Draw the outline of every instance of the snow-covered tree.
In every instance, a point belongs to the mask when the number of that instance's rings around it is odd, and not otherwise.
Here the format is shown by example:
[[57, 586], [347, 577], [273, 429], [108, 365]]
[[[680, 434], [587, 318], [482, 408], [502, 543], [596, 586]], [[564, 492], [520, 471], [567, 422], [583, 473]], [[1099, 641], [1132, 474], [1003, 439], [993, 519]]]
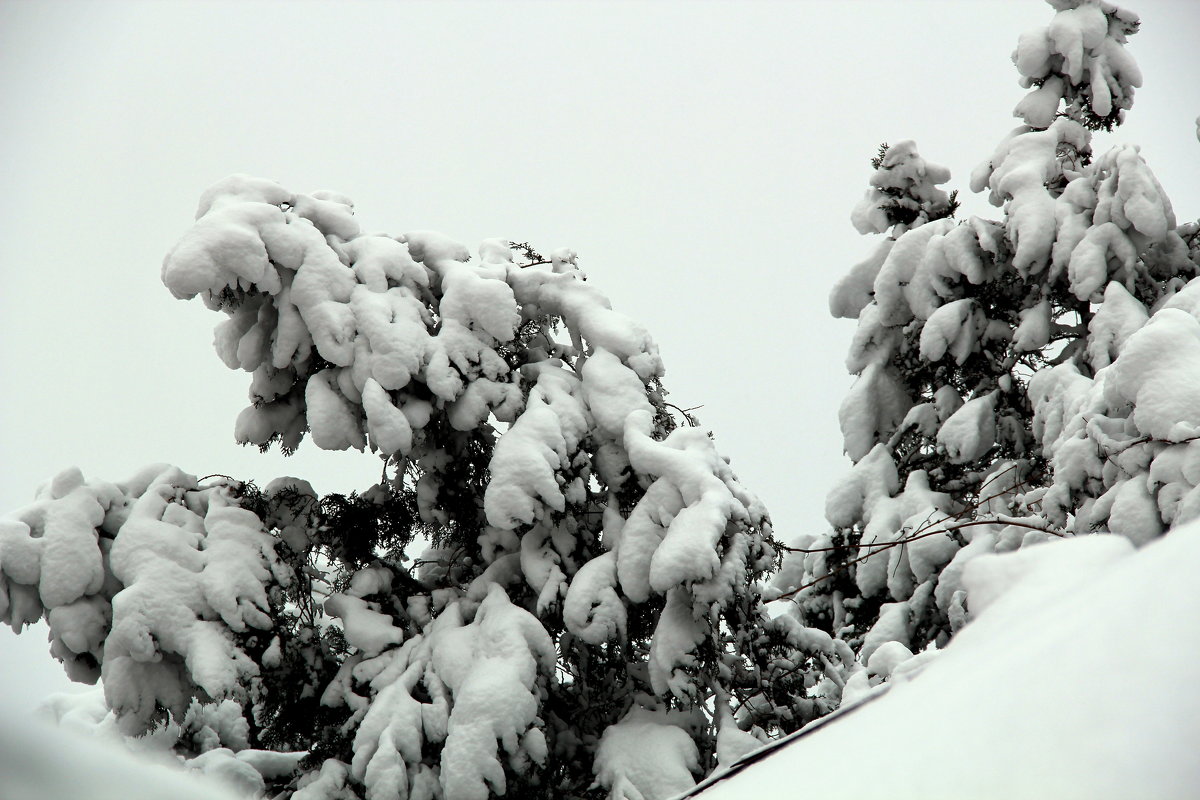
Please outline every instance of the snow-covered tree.
[[465, 247], [437, 233], [362, 234], [348, 199], [332, 193], [296, 194], [270, 181], [234, 175], [203, 193], [194, 225], [163, 261], [162, 280], [177, 298], [195, 298], [224, 313], [214, 343], [225, 365], [250, 373], [250, 404], [237, 419], [234, 436], [244, 444], [295, 450], [307, 435], [319, 448], [371, 450], [384, 459], [385, 480], [357, 495], [320, 497], [305, 480], [283, 477], [262, 488], [219, 475], [198, 479], [172, 466], [156, 465], [122, 484], [87, 480], [72, 468], [45, 485], [34, 504], [0, 523], [0, 615], [16, 629], [45, 616], [57, 655], [77, 681], [102, 680], [105, 701], [92, 723], [159, 744], [245, 788], [316, 798], [484, 800], [487, 796], [657, 798], [669, 796], [773, 734], [793, 729], [837, 706], [848, 646], [787, 616], [772, 621], [763, 606], [764, 579], [778, 562], [767, 512], [689, 417], [680, 426], [662, 396], [663, 361], [644, 328], [612, 309], [566, 249], [543, 258], [527, 246], [485, 240], [474, 259]]
[[[971, 558], [1103, 530], [1143, 544], [1200, 513], [1200, 224], [1177, 225], [1169, 202], [1135, 146], [1094, 154], [1091, 137], [1120, 123], [1142, 79], [1123, 46], [1138, 20], [1103, 0], [1054, 0], [1051, 24], [1022, 38], [1013, 57], [1028, 94], [1015, 109], [1022, 121], [971, 178], [1003, 212], [999, 220], [959, 219], [948, 170], [924, 160], [910, 141], [883, 147], [853, 224], [882, 242], [833, 289], [832, 314], [859, 320], [846, 366], [859, 377], [839, 413], [852, 470], [827, 499], [828, 533], [803, 537], [770, 587], [780, 548], [763, 505], [741, 484], [708, 435], [664, 400], [661, 356], [644, 328], [615, 311], [566, 249], [544, 258], [526, 245], [488, 239], [475, 253], [438, 233], [363, 234], [345, 196], [294, 193], [271, 181], [233, 175], [203, 193], [195, 223], [165, 258], [161, 278], [173, 294], [223, 313], [214, 344], [227, 367], [250, 373], [249, 403], [233, 432], [243, 445], [368, 450], [383, 458], [383, 479], [355, 494], [321, 496], [302, 478], [283, 477], [263, 486], [158, 464], [115, 484], [66, 469], [38, 491], [35, 502], [0, 521], [0, 618], [16, 629], [45, 618], [53, 652], [74, 680], [103, 683], [103, 698], [56, 707], [62, 721], [122, 736], [132, 749], [165, 751], [246, 791], [305, 800], [328, 798], [481, 800], [494, 796], [648, 800], [668, 797], [774, 735], [799, 728], [935, 652], [973, 613], [961, 575]], [[791, 599], [790, 613], [767, 614], [771, 597]]]
[[1029, 92], [1013, 111], [1022, 121], [971, 176], [971, 187], [1004, 211], [1000, 220], [954, 219], [952, 199], [937, 187], [949, 180], [949, 171], [922, 160], [911, 141], [882, 149], [868, 192], [851, 216], [859, 232], [887, 235], [872, 255], [839, 281], [829, 298], [832, 314], [859, 320], [846, 365], [858, 378], [839, 410], [846, 451], [855, 466], [826, 499], [830, 532], [804, 539], [777, 580], [781, 595], [793, 599], [795, 617], [847, 641], [859, 657], [846, 697], [886, 678], [898, 664], [932, 644], [942, 645], [969, 618], [970, 602], [960, 583], [964, 564], [982, 553], [1008, 551], [1074, 533], [1109, 530], [1142, 544], [1199, 513], [1200, 360], [1196, 346], [1200, 265], [1196, 224], [1177, 226], [1170, 202], [1135, 146], [1119, 145], [1095, 157], [1091, 132], [1119, 125], [1142, 78], [1124, 44], [1138, 26], [1138, 17], [1103, 0], [1047, 0], [1056, 12], [1047, 27], [1023, 35], [1012, 58]]

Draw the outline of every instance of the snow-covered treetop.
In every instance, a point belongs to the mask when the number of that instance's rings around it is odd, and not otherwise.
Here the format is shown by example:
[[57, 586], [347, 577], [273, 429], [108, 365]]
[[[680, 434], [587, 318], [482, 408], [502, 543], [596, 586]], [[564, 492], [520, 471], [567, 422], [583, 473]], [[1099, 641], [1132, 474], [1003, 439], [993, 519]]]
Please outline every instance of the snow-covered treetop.
[[1142, 86], [1142, 75], [1131, 55], [1125, 49], [1127, 37], [1137, 31], [1139, 24], [1137, 15], [1105, 0], [1046, 0], [1057, 12], [1049, 24], [1021, 36], [1012, 57], [1021, 76], [1021, 86], [1034, 88], [1016, 107], [1014, 114], [1032, 128], [1046, 129], [1059, 113], [1094, 130], [1108, 130], [1122, 121], [1124, 111], [1132, 106], [1135, 87]]
[[[237, 420], [236, 438], [262, 447], [278, 440], [287, 451], [298, 446], [307, 428], [319, 448], [371, 448], [386, 454], [408, 455], [433, 406], [445, 407], [452, 427], [465, 432], [492, 415], [512, 423], [523, 402], [513, 374], [537, 372], [539, 363], [560, 364], [563, 356], [578, 356], [577, 368], [598, 351], [602, 360], [611, 356], [639, 382], [655, 381], [664, 371], [656, 347], [643, 328], [612, 310], [606, 298], [587, 282], [567, 249], [533, 266], [518, 266], [508, 241], [486, 240], [473, 263], [466, 247], [433, 232], [412, 232], [400, 237], [361, 234], [350, 200], [334, 193], [293, 194], [273, 181], [233, 175], [208, 189], [201, 198], [196, 223], [164, 259], [163, 281], [178, 298], [201, 296], [210, 307], [224, 309], [230, 317], [217, 328], [215, 346], [226, 365], [252, 373], [249, 406]], [[572, 336], [569, 345], [553, 341], [551, 320], [562, 320]]]
[[893, 226], [913, 227], [953, 214], [954, 200], [937, 186], [950, 180], [950, 173], [947, 168], [927, 162], [919, 155], [914, 141], [906, 140], [890, 146], [882, 146], [878, 157], [872, 161], [876, 169], [870, 180], [870, 188], [852, 212], [851, 219], [856, 229], [862, 234], [887, 232]]

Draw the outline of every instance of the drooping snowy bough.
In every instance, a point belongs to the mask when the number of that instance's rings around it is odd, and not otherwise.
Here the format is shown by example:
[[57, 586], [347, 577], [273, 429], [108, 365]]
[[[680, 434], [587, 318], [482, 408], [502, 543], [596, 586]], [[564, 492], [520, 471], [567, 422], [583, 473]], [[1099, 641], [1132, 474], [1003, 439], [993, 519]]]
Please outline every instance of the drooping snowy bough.
[[971, 602], [961, 580], [966, 562], [985, 553], [1009, 551], [1076, 534], [1111, 531], [1140, 545], [1200, 514], [1200, 230], [1196, 223], [1178, 226], [1169, 200], [1135, 145], [1119, 145], [1096, 157], [1091, 132], [1119, 125], [1142, 78], [1124, 43], [1139, 24], [1136, 16], [1103, 0], [1049, 0], [1056, 13], [1047, 27], [1022, 35], [1013, 59], [1029, 92], [1013, 113], [1023, 121], [972, 175], [971, 187], [1005, 210], [1001, 220], [953, 219], [954, 201], [937, 187], [949, 180], [949, 171], [921, 159], [911, 141], [883, 148], [868, 192], [852, 216], [859, 232], [888, 234], [873, 254], [838, 283], [829, 299], [833, 315], [859, 320], [846, 367], [859, 378], [840, 408], [845, 449], [855, 466], [826, 500], [830, 532], [801, 541], [775, 583], [801, 623], [821, 628], [853, 645], [859, 659], [843, 695], [847, 701], [888, 678], [899, 665], [931, 645], [941, 646], [970, 618]]
[[676, 423], [662, 397], [662, 359], [645, 329], [612, 309], [565, 249], [546, 258], [504, 240], [485, 241], [473, 260], [465, 247], [436, 233], [361, 234], [350, 201], [331, 193], [295, 194], [270, 181], [234, 175], [204, 192], [195, 224], [166, 257], [161, 276], [172, 293], [224, 312], [214, 343], [224, 364], [250, 373], [250, 404], [235, 423], [238, 442], [292, 451], [308, 433], [319, 448], [373, 450], [384, 458], [389, 479], [359, 495], [319, 497], [305, 481], [283, 478], [262, 489], [223, 478], [203, 480], [160, 466], [122, 484], [87, 482], [74, 470], [55, 478], [32, 506], [0, 524], [0, 613], [16, 627], [46, 615], [57, 654], [79, 680], [102, 678], [111, 722], [132, 736], [152, 729], [195, 766], [305, 800], [337, 797], [483, 799], [491, 796], [659, 798], [683, 789], [714, 767], [837, 706], [848, 647], [826, 634], [764, 613], [761, 581], [777, 561], [766, 510], [738, 480], [705, 431]]

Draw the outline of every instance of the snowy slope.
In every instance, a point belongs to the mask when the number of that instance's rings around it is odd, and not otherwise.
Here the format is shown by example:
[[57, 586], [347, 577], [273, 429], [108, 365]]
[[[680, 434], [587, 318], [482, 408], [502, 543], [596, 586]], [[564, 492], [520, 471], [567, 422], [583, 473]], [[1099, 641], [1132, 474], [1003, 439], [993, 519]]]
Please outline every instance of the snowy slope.
[[41, 719], [25, 718], [9, 713], [11, 706], [7, 694], [0, 694], [5, 721], [0, 726], [0, 798], [7, 800], [141, 800], [237, 800], [241, 795], [231, 793], [215, 780], [137, 757], [115, 742], [57, 727]]
[[826, 792], [853, 798], [1089, 798], [1180, 798], [1200, 796], [1200, 689], [1200, 592], [1193, 577], [1200, 562], [1200, 522], [1192, 523], [1139, 550], [1114, 536], [1100, 535], [1064, 540], [977, 561], [967, 576], [974, 597], [989, 594], [987, 606], [952, 642], [907, 682], [897, 677], [886, 693], [810, 732], [802, 731], [757, 758], [751, 754], [723, 778], [712, 779], [684, 797], [700, 796], [705, 800], [738, 800], [789, 785], [811, 797]]

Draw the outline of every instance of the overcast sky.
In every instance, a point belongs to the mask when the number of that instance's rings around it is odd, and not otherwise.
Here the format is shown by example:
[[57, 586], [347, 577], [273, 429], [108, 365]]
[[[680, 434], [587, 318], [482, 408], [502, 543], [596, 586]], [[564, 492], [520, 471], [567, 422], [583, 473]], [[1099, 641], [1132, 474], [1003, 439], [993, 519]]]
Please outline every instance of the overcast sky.
[[[232, 171], [274, 178], [293, 191], [334, 189], [351, 197], [368, 232], [437, 229], [471, 246], [493, 235], [530, 243], [544, 252], [568, 245], [615, 308], [646, 324], [661, 346], [672, 403], [695, 407], [744, 482], [764, 499], [783, 539], [823, 526], [823, 495], [846, 467], [835, 413], [849, 381], [842, 364], [854, 323], [829, 319], [826, 298], [834, 281], [873, 247], [848, 224], [879, 142], [913, 138], [926, 158], [950, 168], [966, 214], [999, 214], [965, 187], [969, 173], [1014, 125], [1010, 110], [1022, 95], [1009, 56], [1021, 31], [1048, 22], [1053, 10], [1036, 0], [544, 3], [74, 2], [0, 0], [0, 273], [0, 514], [28, 503], [36, 486], [71, 464], [95, 478], [120, 481], [145, 464], [167, 460], [194, 474], [224, 473], [263, 482], [285, 473], [307, 478], [322, 492], [367, 488], [381, 471], [373, 455], [320, 452], [308, 441], [292, 459], [234, 445], [231, 427], [245, 401], [249, 375], [227, 371], [210, 348], [216, 313], [172, 298], [159, 281], [161, 258], [191, 222], [200, 191]], [[1181, 221], [1200, 215], [1200, 150], [1193, 121], [1200, 112], [1200, 2], [1130, 2], [1145, 24], [1130, 46], [1146, 77], [1127, 124], [1095, 145], [1136, 142], [1171, 197]], [[0, 675], [39, 671], [27, 699], [58, 679], [39, 630], [21, 641], [0, 631]]]

